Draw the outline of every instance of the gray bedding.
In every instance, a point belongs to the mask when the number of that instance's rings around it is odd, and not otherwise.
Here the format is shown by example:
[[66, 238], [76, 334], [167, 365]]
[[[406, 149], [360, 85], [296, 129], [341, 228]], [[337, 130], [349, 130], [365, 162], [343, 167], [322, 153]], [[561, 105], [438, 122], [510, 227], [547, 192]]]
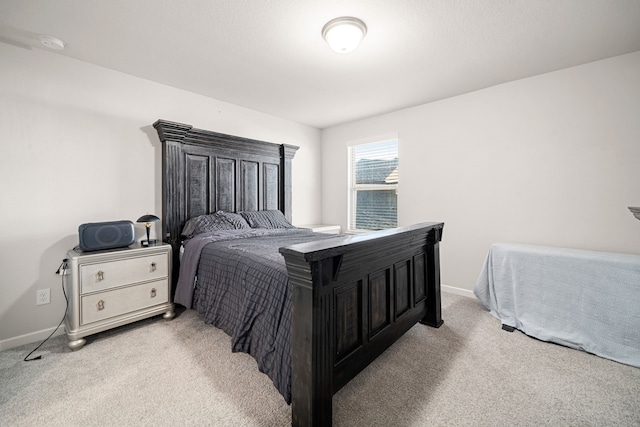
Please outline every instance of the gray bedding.
[[335, 236], [315, 233], [300, 229], [254, 229], [218, 232], [195, 237], [186, 243], [181, 265], [179, 282], [176, 291], [175, 302], [203, 313], [205, 322], [224, 330], [232, 338], [232, 351], [248, 353], [256, 359], [260, 371], [268, 375], [287, 402], [291, 402], [291, 305], [287, 272], [284, 260], [278, 250], [281, 247]]

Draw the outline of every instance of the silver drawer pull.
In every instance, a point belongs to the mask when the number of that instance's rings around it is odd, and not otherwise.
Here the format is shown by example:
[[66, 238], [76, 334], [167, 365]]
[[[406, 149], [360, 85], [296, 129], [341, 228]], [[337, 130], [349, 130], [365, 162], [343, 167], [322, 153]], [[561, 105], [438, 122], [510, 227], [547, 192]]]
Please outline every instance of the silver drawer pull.
[[154, 288], [152, 288], [150, 294], [152, 298], [156, 297], [156, 289]]
[[152, 272], [156, 271], [156, 263], [154, 262], [153, 261], [150, 265], [150, 272]]
[[97, 304], [97, 308], [99, 311], [104, 309], [104, 302], [103, 300], [99, 300]]
[[100, 270], [100, 271], [97, 272], [97, 280], [100, 281], [104, 280], [104, 272]]

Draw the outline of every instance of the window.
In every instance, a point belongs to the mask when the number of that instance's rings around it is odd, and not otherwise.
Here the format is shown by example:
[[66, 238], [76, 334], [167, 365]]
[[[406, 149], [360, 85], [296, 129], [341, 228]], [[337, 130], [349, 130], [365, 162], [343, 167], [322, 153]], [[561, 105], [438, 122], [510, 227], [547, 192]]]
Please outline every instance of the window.
[[397, 223], [398, 156], [398, 142], [396, 138], [375, 142], [350, 146], [348, 151], [349, 159], [350, 186], [348, 231], [356, 231], [377, 230], [396, 227]]

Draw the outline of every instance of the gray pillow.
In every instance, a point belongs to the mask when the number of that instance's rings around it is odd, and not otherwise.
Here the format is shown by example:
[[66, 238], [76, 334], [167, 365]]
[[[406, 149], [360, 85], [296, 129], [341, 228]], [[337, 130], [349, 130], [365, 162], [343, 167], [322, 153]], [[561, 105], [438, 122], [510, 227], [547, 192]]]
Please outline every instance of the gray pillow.
[[222, 215], [229, 223], [233, 225], [234, 229], [247, 229], [251, 228], [244, 218], [238, 213], [226, 212], [219, 211], [218, 214]]
[[189, 238], [207, 232], [223, 230], [233, 230], [234, 228], [233, 224], [228, 221], [225, 216], [220, 214], [220, 212], [215, 212], [217, 213], [203, 215], [189, 219], [186, 223], [182, 231], [182, 236]]
[[263, 211], [247, 211], [239, 212], [250, 226], [252, 228], [279, 229], [295, 228], [286, 218], [282, 212], [278, 210], [267, 210]]

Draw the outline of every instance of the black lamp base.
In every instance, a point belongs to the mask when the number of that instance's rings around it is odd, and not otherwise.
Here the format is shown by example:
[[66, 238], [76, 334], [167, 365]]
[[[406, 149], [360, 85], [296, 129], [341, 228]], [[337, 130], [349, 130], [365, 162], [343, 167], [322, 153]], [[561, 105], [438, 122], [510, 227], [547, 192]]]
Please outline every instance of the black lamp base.
[[152, 246], [156, 244], [157, 243], [157, 239], [153, 239], [151, 240], [143, 240], [141, 241], [141, 245], [144, 247]]

